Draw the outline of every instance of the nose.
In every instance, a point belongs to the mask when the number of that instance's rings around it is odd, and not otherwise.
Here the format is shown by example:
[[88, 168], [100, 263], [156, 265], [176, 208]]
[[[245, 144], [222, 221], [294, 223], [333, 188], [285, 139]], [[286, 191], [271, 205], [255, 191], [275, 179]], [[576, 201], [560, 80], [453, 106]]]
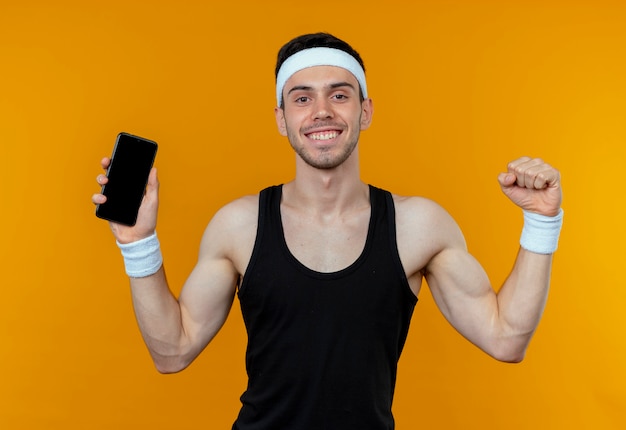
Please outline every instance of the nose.
[[313, 119], [319, 120], [320, 119], [328, 119], [333, 117], [332, 107], [329, 100], [323, 97], [316, 99], [313, 108]]

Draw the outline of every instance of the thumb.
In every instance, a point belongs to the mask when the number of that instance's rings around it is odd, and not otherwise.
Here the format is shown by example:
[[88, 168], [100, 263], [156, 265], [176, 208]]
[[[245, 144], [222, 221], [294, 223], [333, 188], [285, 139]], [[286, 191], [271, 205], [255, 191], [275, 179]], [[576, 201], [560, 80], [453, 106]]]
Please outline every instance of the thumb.
[[150, 172], [144, 196], [144, 203], [142, 203], [142, 207], [146, 203], [151, 205], [156, 203], [158, 205], [159, 184], [156, 167], [153, 167]]
[[515, 175], [511, 173], [500, 173], [498, 176], [498, 180], [501, 186], [501, 187], [506, 188], [513, 186], [516, 182], [517, 179]]
[[148, 189], [154, 189], [158, 190], [159, 186], [159, 184], [156, 167], [153, 167], [150, 172], [147, 185]]

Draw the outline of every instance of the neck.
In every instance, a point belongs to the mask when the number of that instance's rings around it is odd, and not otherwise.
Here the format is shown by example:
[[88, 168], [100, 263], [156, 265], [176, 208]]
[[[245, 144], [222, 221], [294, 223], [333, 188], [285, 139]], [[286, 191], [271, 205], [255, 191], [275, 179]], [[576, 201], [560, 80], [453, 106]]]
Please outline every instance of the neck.
[[361, 181], [357, 152], [355, 151], [346, 162], [336, 168], [325, 170], [311, 167], [298, 157], [296, 164], [296, 176], [294, 180], [283, 187], [283, 203], [293, 207], [302, 208], [319, 213], [332, 214], [339, 214], [369, 203], [369, 187]]

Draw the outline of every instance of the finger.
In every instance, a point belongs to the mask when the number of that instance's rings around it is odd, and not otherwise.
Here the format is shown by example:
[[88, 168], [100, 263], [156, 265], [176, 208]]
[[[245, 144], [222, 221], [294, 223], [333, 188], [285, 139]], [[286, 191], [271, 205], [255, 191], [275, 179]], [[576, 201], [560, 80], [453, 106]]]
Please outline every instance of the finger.
[[542, 189], [547, 187], [558, 175], [554, 168], [539, 159], [535, 159], [530, 161], [524, 165], [523, 178], [524, 187], [530, 189]]
[[534, 173], [534, 175], [532, 185], [532, 186], [528, 188], [540, 189], [544, 189], [547, 185], [547, 181], [545, 173], [545, 168]]
[[549, 187], [554, 185], [558, 183], [559, 177], [559, 172], [548, 164], [544, 164], [541, 170], [538, 171], [535, 177], [534, 188], [541, 189]]
[[525, 156], [512, 161], [508, 163], [507, 167], [507, 171], [513, 173], [521, 166], [526, 163], [527, 163], [533, 160], [529, 157]]
[[102, 168], [106, 170], [109, 167], [111, 159], [108, 157], [104, 157], [103, 159], [102, 157], [101, 164]]
[[107, 182], [108, 184], [108, 178], [107, 176], [103, 174], [99, 174], [96, 178], [97, 183], [100, 185], [105, 185]]
[[517, 180], [523, 183], [523, 185], [519, 185], [529, 189], [533, 189], [537, 188], [536, 184], [540, 183], [541, 181], [539, 174], [541, 170], [541, 166], [529, 165], [524, 167], [526, 168], [518, 175], [523, 179], [521, 181]]
[[509, 171], [516, 176], [516, 185], [523, 188], [535, 188], [535, 181], [539, 172], [543, 170], [545, 164], [542, 159], [536, 158], [532, 159], [528, 157], [523, 157], [508, 164]]
[[526, 188], [533, 189], [543, 189], [558, 183], [559, 175], [558, 171], [546, 163], [542, 163], [541, 165], [529, 167], [524, 173], [524, 183]]
[[105, 196], [101, 194], [93, 194], [92, 196], [92, 200], [93, 204], [102, 204], [106, 202], [106, 196]]
[[516, 185], [524, 188], [524, 178], [522, 173], [524, 170], [523, 166], [532, 159], [528, 157], [521, 157], [508, 163], [507, 168], [507, 172], [515, 177], [514, 183], [509, 185]]

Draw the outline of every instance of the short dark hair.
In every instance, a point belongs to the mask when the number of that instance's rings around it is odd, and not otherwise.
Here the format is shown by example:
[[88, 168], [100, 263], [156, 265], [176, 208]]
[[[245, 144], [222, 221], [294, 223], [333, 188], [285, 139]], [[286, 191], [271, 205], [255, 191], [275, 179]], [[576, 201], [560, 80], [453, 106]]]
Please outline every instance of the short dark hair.
[[279, 50], [275, 70], [275, 77], [277, 77], [280, 68], [285, 60], [296, 53], [305, 49], [317, 47], [323, 47], [339, 49], [349, 54], [356, 59], [365, 72], [364, 63], [358, 52], [354, 49], [346, 42], [328, 33], [320, 32], [309, 34], [301, 35], [289, 41]]
[[[322, 47], [338, 49], [347, 53], [353, 57], [365, 71], [364, 63], [359, 53], [346, 42], [328, 33], [320, 32], [316, 33], [306, 34], [297, 37], [291, 40], [281, 47], [278, 54], [275, 70], [275, 77], [276, 79], [283, 63], [291, 56], [300, 51], [311, 48]], [[361, 101], [364, 101], [363, 91], [359, 86], [359, 93]], [[284, 101], [282, 101], [280, 107], [283, 108]]]

